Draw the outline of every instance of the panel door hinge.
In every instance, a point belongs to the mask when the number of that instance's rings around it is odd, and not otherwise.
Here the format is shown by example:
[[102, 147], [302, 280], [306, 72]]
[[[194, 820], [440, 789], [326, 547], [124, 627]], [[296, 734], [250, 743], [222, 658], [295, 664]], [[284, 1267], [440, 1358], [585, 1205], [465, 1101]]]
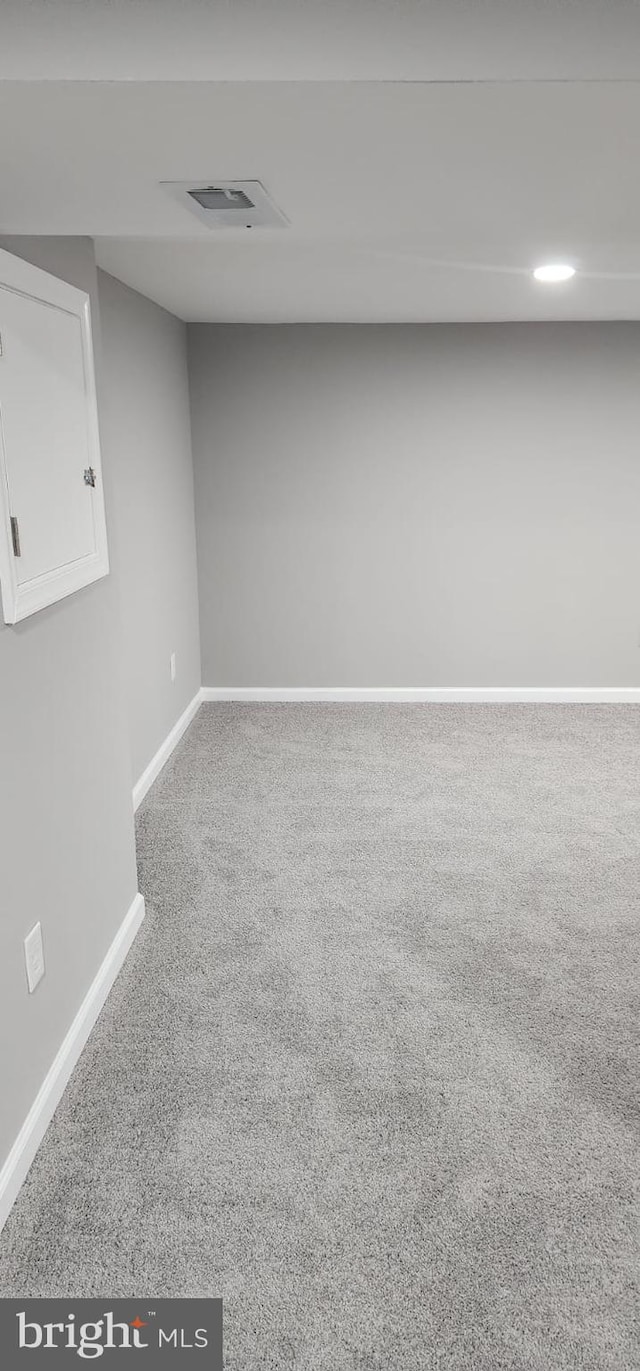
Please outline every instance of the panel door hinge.
[[96, 473], [92, 466], [84, 470], [84, 481], [85, 485], [95, 488], [96, 482]]
[[10, 518], [11, 531], [13, 550], [14, 556], [17, 558], [21, 556], [19, 526], [17, 517], [12, 515]]

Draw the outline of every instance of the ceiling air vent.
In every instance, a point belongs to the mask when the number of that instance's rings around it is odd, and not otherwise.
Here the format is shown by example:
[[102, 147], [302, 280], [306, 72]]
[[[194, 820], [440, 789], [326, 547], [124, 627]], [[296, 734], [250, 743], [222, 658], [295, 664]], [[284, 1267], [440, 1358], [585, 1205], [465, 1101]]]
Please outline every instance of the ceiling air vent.
[[197, 181], [179, 182], [162, 182], [163, 188], [211, 229], [233, 228], [242, 229], [261, 227], [285, 227], [288, 222], [285, 216], [278, 210], [259, 181], [223, 181], [214, 179]]

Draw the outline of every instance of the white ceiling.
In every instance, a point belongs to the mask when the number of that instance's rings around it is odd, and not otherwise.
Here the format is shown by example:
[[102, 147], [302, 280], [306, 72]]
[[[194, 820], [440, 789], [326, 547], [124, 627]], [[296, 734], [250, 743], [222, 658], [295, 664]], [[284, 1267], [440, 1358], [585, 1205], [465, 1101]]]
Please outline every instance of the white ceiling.
[[63, 80], [405, 80], [626, 79], [640, 77], [640, 7], [637, 0], [0, 0], [0, 79]]
[[[381, 1], [237, 0], [204, 5], [203, 0], [152, 0], [153, 20], [147, 1], [0, 0], [0, 79], [0, 99], [0, 233], [91, 235], [103, 267], [185, 319], [230, 321], [339, 320], [349, 321], [640, 318], [640, 179], [637, 174], [640, 97], [640, 77], [640, 3], [630, 0], [433, 0], [423, 4]], [[291, 222], [288, 229], [211, 232], [163, 191], [160, 181], [260, 178]], [[533, 264], [554, 259], [574, 261], [579, 275], [561, 287], [540, 286], [529, 275]]]

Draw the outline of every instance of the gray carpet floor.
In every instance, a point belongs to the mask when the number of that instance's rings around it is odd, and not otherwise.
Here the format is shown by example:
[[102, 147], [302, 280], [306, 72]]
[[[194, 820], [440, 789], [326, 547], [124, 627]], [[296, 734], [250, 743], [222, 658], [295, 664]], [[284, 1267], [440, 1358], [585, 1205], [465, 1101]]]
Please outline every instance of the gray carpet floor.
[[139, 812], [140, 881], [148, 917], [76, 1071], [1, 1240], [1, 1295], [224, 1295], [227, 1367], [317, 1371], [627, 1371], [640, 1366], [640, 791], [640, 710], [619, 706], [205, 705]]

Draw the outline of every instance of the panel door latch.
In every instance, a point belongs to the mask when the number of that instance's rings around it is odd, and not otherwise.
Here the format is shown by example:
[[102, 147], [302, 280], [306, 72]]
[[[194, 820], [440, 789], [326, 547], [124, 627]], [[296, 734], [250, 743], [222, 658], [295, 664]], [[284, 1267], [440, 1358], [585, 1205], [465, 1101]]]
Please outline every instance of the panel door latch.
[[19, 526], [17, 516], [10, 516], [11, 536], [14, 556], [17, 558], [21, 556]]
[[95, 488], [96, 482], [96, 473], [92, 466], [84, 470], [84, 481], [85, 485]]

